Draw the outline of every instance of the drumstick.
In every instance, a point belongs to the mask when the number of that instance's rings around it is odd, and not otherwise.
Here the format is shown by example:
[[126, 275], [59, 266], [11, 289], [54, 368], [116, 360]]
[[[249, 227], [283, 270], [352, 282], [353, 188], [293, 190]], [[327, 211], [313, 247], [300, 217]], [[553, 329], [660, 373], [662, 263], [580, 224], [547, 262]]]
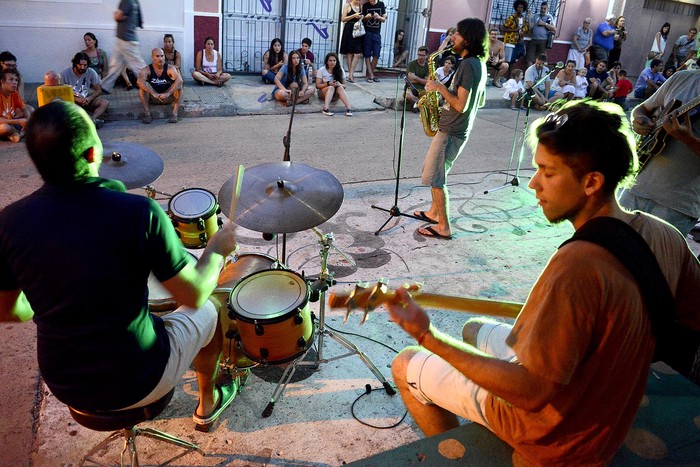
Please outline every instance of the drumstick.
[[243, 165], [239, 165], [236, 172], [234, 176], [234, 184], [231, 203], [229, 214], [229, 220], [234, 223], [235, 215], [235, 210], [237, 202], [238, 196], [239, 198], [244, 172], [245, 170]]

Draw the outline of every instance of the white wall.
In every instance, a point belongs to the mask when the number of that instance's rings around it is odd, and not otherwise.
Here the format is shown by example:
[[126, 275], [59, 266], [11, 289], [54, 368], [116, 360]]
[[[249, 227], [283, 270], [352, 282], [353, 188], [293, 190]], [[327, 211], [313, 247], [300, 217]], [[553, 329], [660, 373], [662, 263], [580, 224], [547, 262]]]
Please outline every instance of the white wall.
[[[57, 72], [69, 66], [73, 55], [84, 48], [83, 36], [86, 31], [94, 32], [99, 41], [99, 47], [105, 49], [109, 57], [113, 47], [116, 31], [116, 24], [113, 19], [113, 12], [119, 4], [119, 0], [58, 0], [48, 1], [26, 0], [0, 0], [0, 50], [10, 50], [18, 59], [18, 68], [26, 82], [41, 82], [46, 71], [52, 69]], [[140, 2], [144, 18], [144, 29], [138, 31], [142, 55], [149, 63], [151, 48], [162, 46], [163, 34], [170, 33], [174, 34], [176, 48], [183, 54], [183, 68], [187, 70], [194, 60], [187, 51], [192, 50], [192, 17], [186, 18], [185, 7], [188, 16], [192, 16], [192, 0], [146, 0]]]

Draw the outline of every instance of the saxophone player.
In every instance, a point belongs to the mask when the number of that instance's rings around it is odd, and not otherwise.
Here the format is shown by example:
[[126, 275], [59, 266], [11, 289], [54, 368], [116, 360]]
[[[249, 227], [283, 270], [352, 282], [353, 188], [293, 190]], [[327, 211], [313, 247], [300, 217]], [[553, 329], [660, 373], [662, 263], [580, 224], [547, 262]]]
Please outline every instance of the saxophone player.
[[486, 74], [485, 63], [488, 52], [488, 39], [484, 22], [477, 18], [467, 18], [458, 23], [456, 32], [453, 36], [453, 53], [461, 57], [460, 61], [449, 88], [438, 81], [427, 79], [424, 88], [428, 92], [438, 92], [444, 101], [439, 119], [438, 130], [433, 139], [424, 162], [422, 174], [422, 183], [431, 187], [431, 207], [426, 211], [416, 211], [413, 216], [424, 220], [430, 224], [416, 230], [419, 235], [444, 239], [452, 239], [449, 212], [449, 198], [446, 177], [457, 158], [465, 148], [478, 108], [484, 105]]
[[420, 96], [425, 89], [425, 84], [427, 80], [429, 71], [428, 60], [429, 50], [425, 45], [418, 48], [417, 59], [410, 62], [407, 66], [407, 78], [419, 92], [421, 94], [416, 94], [414, 90], [410, 89], [406, 94], [407, 108], [409, 104], [413, 105], [417, 102]]

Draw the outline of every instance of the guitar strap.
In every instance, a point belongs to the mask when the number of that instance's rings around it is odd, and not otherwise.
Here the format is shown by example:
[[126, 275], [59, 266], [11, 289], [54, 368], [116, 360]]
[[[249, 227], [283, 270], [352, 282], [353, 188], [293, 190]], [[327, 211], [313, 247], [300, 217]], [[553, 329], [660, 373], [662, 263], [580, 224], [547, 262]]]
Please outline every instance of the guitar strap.
[[700, 384], [700, 333], [684, 326], [675, 319], [675, 301], [669, 286], [655, 256], [641, 235], [624, 221], [610, 217], [595, 217], [578, 229], [572, 237], [561, 244], [559, 248], [573, 241], [582, 240], [597, 244], [607, 249], [628, 269], [638, 283], [643, 298], [647, 306], [652, 330], [656, 338], [654, 361], [662, 360], [676, 370], [696, 383]]

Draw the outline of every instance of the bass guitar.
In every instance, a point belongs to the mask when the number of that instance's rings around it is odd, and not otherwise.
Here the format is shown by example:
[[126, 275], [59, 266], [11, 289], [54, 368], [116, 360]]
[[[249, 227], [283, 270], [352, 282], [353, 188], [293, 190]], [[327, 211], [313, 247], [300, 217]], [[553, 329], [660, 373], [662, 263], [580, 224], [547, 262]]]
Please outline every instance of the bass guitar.
[[662, 109], [654, 121], [655, 125], [649, 134], [637, 137], [637, 151], [639, 162], [640, 171], [648, 161], [653, 157], [659, 154], [664, 148], [666, 144], [667, 133], [663, 128], [664, 123], [672, 116], [680, 117], [700, 105], [700, 96], [697, 97], [684, 104], [675, 99]]
[[[447, 309], [489, 316], [509, 318], [513, 319], [517, 317], [523, 307], [521, 303], [462, 297], [425, 293], [421, 292], [418, 285], [408, 285], [404, 287], [410, 290], [413, 299], [421, 306], [430, 308]], [[361, 322], [366, 321], [369, 312], [381, 305], [394, 299], [396, 291], [388, 288], [387, 284], [380, 280], [374, 286], [359, 282], [352, 291], [338, 293], [334, 291], [330, 293], [328, 303], [331, 308], [347, 308], [345, 321], [353, 309], [362, 309], [364, 313]]]

